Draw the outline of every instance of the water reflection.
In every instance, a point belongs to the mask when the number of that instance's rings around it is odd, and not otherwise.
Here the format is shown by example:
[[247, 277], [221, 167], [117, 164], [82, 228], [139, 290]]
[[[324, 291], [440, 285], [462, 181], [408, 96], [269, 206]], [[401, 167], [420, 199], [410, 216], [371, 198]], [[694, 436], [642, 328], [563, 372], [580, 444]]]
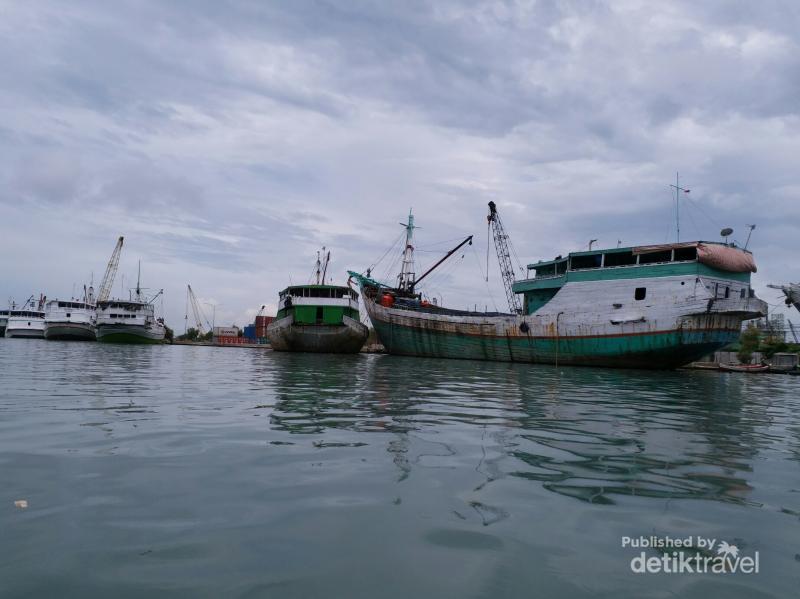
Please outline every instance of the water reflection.
[[[490, 440], [498, 455], [479, 464], [488, 482], [508, 476], [537, 482], [547, 490], [584, 501], [610, 504], [620, 495], [659, 498], [692, 498], [738, 503], [748, 502], [752, 488], [749, 479], [755, 454], [776, 441], [764, 432], [777, 417], [746, 378], [699, 372], [660, 373], [574, 368], [563, 370], [525, 365], [409, 359], [384, 356], [307, 356], [296, 354], [272, 354], [262, 367], [274, 371], [275, 401], [270, 407], [272, 427], [294, 434], [320, 434], [336, 429], [361, 433], [386, 432], [395, 437], [384, 445], [405, 478], [420, 458], [409, 459], [409, 448], [421, 444], [417, 434], [448, 427], [468, 428], [471, 435]], [[451, 445], [439, 443], [439, 463], [458, 460]]]

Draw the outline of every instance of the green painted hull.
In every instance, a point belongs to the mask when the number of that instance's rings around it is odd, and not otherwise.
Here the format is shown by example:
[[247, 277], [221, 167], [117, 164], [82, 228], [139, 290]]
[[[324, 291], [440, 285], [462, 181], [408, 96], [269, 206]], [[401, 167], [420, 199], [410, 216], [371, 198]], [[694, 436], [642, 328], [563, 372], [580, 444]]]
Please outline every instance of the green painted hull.
[[100, 342], [106, 343], [129, 344], [160, 344], [164, 343], [164, 339], [157, 339], [125, 332], [105, 334], [97, 339]]
[[628, 335], [560, 338], [524, 336], [506, 337], [470, 335], [395, 325], [373, 320], [375, 331], [389, 354], [458, 359], [469, 359], [516, 362], [659, 369], [673, 369], [698, 359], [736, 341], [739, 336], [738, 330], [672, 331]]

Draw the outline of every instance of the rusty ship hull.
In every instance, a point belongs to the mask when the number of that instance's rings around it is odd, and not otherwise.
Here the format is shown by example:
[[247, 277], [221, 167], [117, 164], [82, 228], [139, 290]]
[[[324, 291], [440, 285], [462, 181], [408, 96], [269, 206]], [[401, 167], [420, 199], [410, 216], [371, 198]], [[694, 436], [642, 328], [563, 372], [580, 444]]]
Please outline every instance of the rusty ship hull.
[[608, 259], [601, 251], [589, 266], [581, 254], [529, 266], [540, 271], [540, 276], [515, 282], [514, 291], [524, 296], [523, 314], [478, 313], [446, 309], [423, 302], [419, 296], [408, 297], [357, 273], [349, 273], [360, 284], [366, 309], [380, 341], [391, 354], [443, 358], [638, 368], [671, 369], [693, 362], [738, 340], [743, 322], [766, 315], [767, 305], [753, 294], [749, 275], [756, 270], [750, 255], [737, 248], [711, 248], [712, 258], [706, 259], [709, 249], [698, 243], [603, 250], [617, 257]]

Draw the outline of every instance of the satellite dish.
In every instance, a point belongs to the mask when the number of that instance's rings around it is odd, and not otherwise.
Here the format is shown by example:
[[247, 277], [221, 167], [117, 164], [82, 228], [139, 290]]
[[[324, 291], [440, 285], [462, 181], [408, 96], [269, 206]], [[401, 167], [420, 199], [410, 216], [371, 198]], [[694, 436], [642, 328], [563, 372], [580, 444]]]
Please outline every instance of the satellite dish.
[[721, 230], [720, 234], [722, 237], [726, 237], [730, 236], [733, 232], [733, 229], [728, 227]]

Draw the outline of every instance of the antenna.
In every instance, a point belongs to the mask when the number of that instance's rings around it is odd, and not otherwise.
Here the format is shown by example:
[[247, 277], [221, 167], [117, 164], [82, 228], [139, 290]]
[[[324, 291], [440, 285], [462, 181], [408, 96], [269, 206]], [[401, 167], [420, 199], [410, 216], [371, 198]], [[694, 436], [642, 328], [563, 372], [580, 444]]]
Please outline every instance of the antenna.
[[588, 246], [588, 250], [591, 251], [592, 249], [593, 244], [597, 242], [599, 240], [595, 239], [591, 239], [589, 242]]
[[679, 181], [679, 173], [676, 172], [676, 185], [669, 185], [675, 189], [676, 213], [676, 230], [677, 234], [676, 241], [680, 243], [680, 221], [679, 200], [680, 192], [686, 193], [686, 194], [690, 193], [690, 189], [687, 189], [680, 186]]
[[753, 230], [756, 228], [756, 224], [748, 224], [750, 225], [746, 225], [749, 229], [749, 230], [746, 242], [744, 246], [745, 251], [746, 250], [749, 244]]

